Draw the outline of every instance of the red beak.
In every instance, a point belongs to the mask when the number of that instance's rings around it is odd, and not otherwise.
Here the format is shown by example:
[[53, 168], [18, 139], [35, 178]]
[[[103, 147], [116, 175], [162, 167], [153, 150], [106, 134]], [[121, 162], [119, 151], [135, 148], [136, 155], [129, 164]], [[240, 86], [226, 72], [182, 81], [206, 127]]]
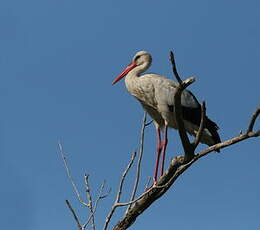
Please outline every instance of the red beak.
[[128, 74], [128, 72], [129, 72], [134, 68], [137, 66], [135, 62], [133, 62], [129, 64], [120, 75], [119, 75], [113, 80], [112, 85], [113, 85], [115, 84]]

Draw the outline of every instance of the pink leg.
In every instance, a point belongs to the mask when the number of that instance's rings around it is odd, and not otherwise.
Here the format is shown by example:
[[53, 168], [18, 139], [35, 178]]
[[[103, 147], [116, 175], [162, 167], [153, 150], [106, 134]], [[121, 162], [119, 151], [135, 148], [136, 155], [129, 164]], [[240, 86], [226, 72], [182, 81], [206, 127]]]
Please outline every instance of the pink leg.
[[162, 149], [161, 140], [160, 128], [158, 126], [156, 130], [157, 136], [157, 156], [155, 168], [154, 173], [154, 183], [158, 182], [157, 181], [158, 169], [160, 158], [161, 153]]
[[163, 175], [164, 171], [164, 163], [165, 161], [166, 149], [168, 141], [168, 136], [167, 138], [168, 131], [168, 127], [166, 124], [164, 133], [165, 137], [164, 135], [164, 139], [161, 143], [162, 147], [162, 156], [161, 171], [161, 176]]

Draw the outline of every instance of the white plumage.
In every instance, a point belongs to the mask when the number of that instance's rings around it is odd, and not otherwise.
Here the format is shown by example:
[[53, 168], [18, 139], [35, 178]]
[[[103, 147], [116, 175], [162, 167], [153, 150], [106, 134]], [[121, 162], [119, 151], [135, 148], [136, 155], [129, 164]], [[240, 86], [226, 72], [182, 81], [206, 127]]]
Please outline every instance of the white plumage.
[[[161, 176], [163, 173], [164, 161], [166, 148], [168, 140], [167, 139], [167, 129], [168, 127], [176, 129], [177, 127], [174, 115], [174, 95], [176, 91], [177, 83], [172, 80], [160, 75], [151, 73], [142, 75], [139, 75], [150, 67], [152, 60], [151, 55], [145, 51], [137, 52], [132, 61], [120, 75], [111, 83], [114, 84], [124, 77], [127, 90], [132, 95], [137, 99], [138, 99], [144, 108], [153, 119], [157, 132], [157, 156], [154, 179], [156, 183], [157, 179], [158, 167], [161, 152], [163, 152], [163, 156], [161, 170]], [[181, 101], [184, 123], [185, 128], [188, 133], [195, 136], [197, 131], [198, 131], [201, 118], [201, 108], [199, 103], [193, 94], [189, 90], [184, 90], [181, 97]], [[220, 142], [220, 138], [217, 132], [218, 127], [215, 123], [206, 117], [205, 125], [202, 135], [201, 142], [210, 146]], [[163, 128], [165, 136], [162, 141], [160, 132]]]

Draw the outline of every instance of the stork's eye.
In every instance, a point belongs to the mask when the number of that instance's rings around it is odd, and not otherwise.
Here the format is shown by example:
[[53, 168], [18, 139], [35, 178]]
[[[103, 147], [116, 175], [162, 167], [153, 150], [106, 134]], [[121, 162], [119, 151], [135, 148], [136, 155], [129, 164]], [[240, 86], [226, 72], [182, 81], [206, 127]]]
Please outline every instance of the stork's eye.
[[136, 56], [134, 60], [137, 61], [140, 57], [140, 55]]

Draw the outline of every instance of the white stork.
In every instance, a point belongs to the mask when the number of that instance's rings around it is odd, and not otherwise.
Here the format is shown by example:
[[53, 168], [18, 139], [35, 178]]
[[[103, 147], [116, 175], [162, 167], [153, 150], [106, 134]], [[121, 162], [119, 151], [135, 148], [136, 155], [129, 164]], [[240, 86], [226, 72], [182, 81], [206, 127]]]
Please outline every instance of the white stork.
[[[163, 176], [166, 147], [168, 142], [167, 133], [168, 127], [177, 129], [177, 127], [174, 115], [174, 95], [178, 84], [172, 80], [160, 75], [151, 73], [140, 75], [149, 68], [152, 62], [152, 57], [147, 51], [140, 51], [135, 54], [132, 61], [118, 77], [116, 77], [112, 83], [113, 85], [125, 76], [125, 84], [128, 92], [136, 98], [141, 103], [143, 107], [153, 119], [157, 134], [157, 155], [154, 173], [154, 183], [158, 182], [157, 181], [158, 167], [161, 153], [162, 151], [161, 174]], [[199, 128], [201, 117], [201, 107], [195, 96], [189, 90], [183, 90], [181, 97], [181, 103], [185, 129], [191, 135], [195, 136]], [[218, 128], [217, 124], [212, 121], [207, 117], [205, 117], [205, 123], [202, 135], [201, 142], [210, 146], [220, 142], [220, 138], [217, 132]], [[161, 138], [161, 130], [165, 131], [163, 141]]]

